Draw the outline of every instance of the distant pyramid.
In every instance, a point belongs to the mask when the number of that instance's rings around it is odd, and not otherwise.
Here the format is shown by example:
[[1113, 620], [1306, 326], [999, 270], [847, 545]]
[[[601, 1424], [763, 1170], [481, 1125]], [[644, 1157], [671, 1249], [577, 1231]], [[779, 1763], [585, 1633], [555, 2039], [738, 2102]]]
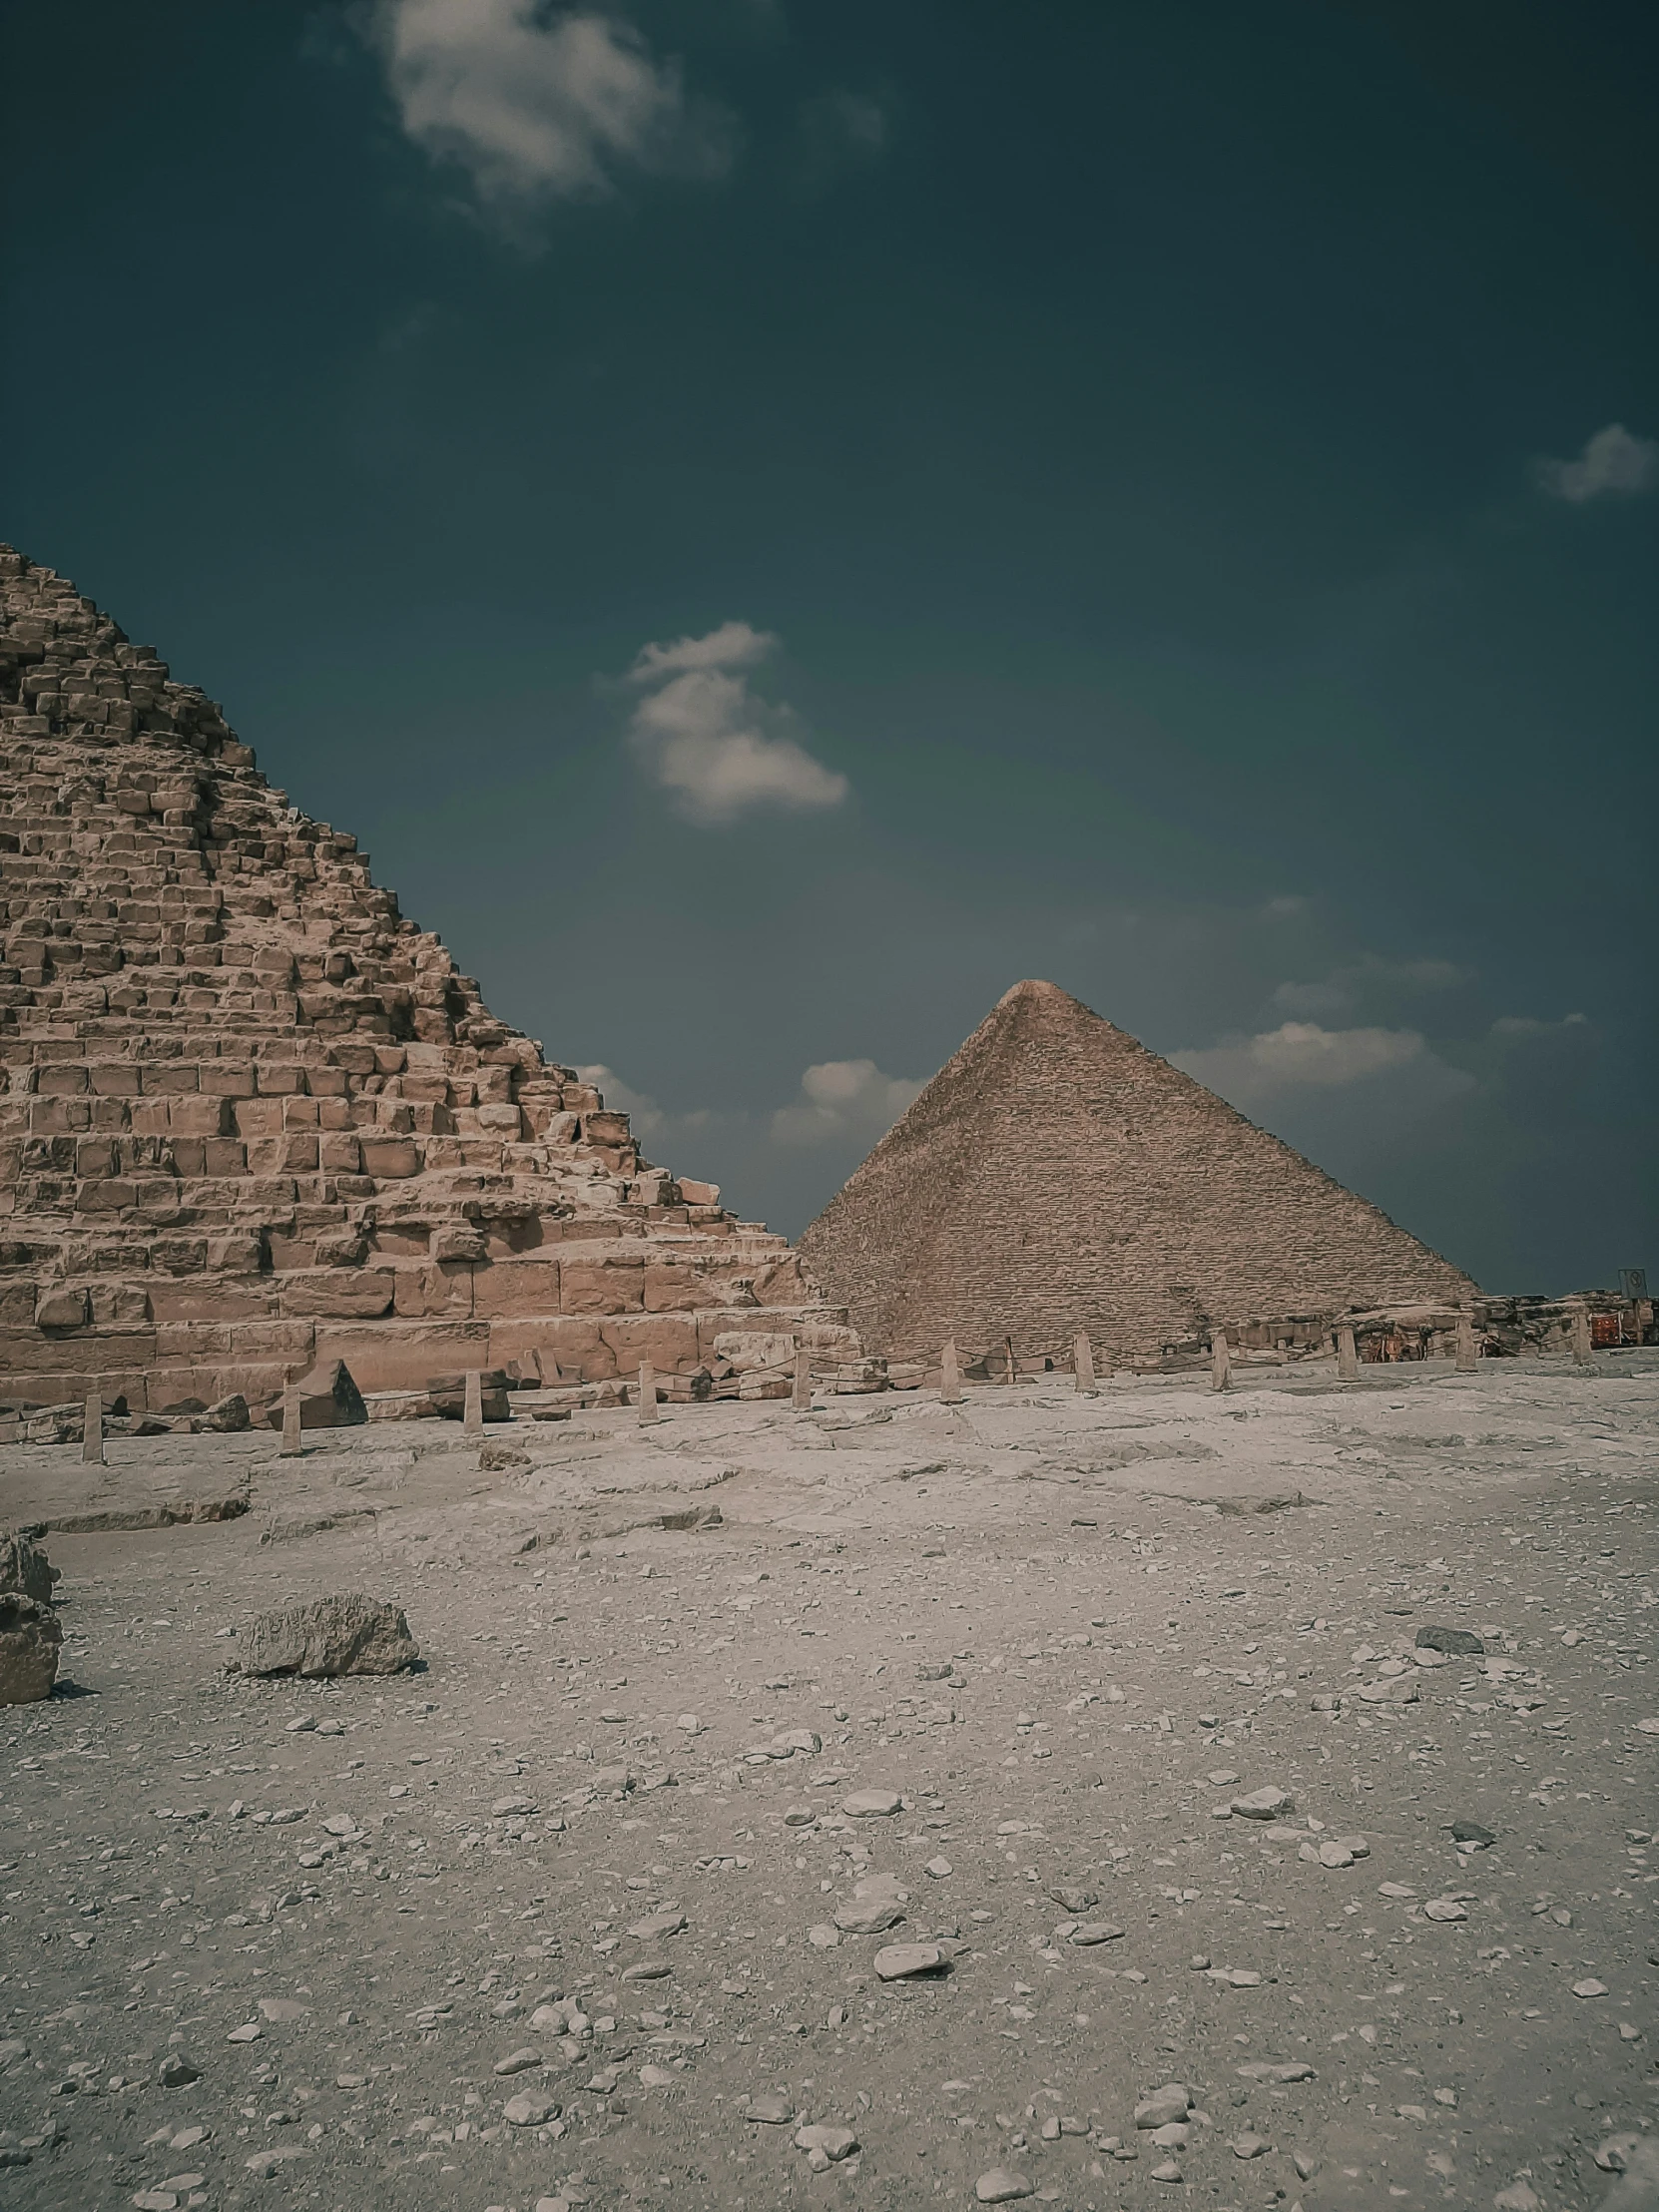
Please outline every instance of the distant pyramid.
[[993, 1349], [1009, 1338], [1023, 1357], [1067, 1349], [1080, 1328], [1118, 1355], [1148, 1355], [1214, 1324], [1472, 1296], [1470, 1279], [1207, 1089], [1051, 983], [1024, 980], [1009, 991], [805, 1233], [798, 1248], [809, 1270], [877, 1352], [925, 1354], [950, 1337], [968, 1354]]

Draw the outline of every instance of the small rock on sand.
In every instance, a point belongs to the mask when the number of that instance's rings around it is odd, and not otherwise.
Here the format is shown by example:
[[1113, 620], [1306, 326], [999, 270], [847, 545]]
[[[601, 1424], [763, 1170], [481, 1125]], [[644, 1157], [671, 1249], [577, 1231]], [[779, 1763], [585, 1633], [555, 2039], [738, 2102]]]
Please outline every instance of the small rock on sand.
[[1276, 1819], [1295, 1810], [1295, 1802], [1292, 1795], [1276, 1787], [1268, 1786], [1230, 1800], [1230, 1810], [1235, 1817], [1267, 1821]]
[[930, 1974], [939, 1970], [943, 1963], [943, 1953], [937, 1945], [926, 1943], [911, 1943], [885, 1946], [874, 1955], [873, 1966], [877, 1977], [882, 1980], [892, 1980]]
[[841, 1812], [852, 1818], [887, 1817], [897, 1813], [902, 1805], [899, 1793], [880, 1789], [867, 1789], [851, 1793], [842, 1802]]
[[412, 1665], [420, 1655], [400, 1607], [373, 1601], [357, 1593], [345, 1593], [260, 1615], [248, 1630], [243, 1659], [244, 1672], [256, 1675], [295, 1674], [309, 1679], [350, 1674], [390, 1674]]
[[1417, 1631], [1414, 1641], [1416, 1647], [1449, 1655], [1470, 1656], [1484, 1656], [1486, 1647], [1482, 1639], [1470, 1631], [1440, 1626], [1425, 1626]]
[[996, 2167], [978, 2176], [975, 2185], [976, 2200], [984, 2204], [999, 2204], [1027, 2198], [1035, 2193], [1035, 2183], [1025, 2175], [1008, 2168]]

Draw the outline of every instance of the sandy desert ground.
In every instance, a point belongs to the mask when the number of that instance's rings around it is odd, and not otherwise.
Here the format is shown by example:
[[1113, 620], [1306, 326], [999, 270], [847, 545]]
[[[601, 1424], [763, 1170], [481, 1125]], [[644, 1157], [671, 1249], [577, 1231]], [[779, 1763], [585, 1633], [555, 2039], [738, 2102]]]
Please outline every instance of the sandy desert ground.
[[[77, 1445], [0, 1449], [0, 1520], [15, 1524], [249, 1490], [252, 1510], [231, 1521], [48, 1535], [66, 1636], [60, 1694], [0, 1716], [0, 2205], [19, 2207], [616, 2208], [924, 2207], [1032, 2199], [1057, 2206], [1643, 2208], [1659, 2203], [1659, 1667], [1654, 1660], [1659, 1353], [1596, 1359], [1370, 1372], [1355, 1385], [1317, 1368], [1244, 1372], [1225, 1395], [1190, 1378], [972, 1389], [958, 1408], [918, 1394], [673, 1408], [650, 1429], [625, 1410], [491, 1430], [483, 1450], [440, 1421], [310, 1434], [296, 1462], [270, 1435], [112, 1440], [108, 1467], [83, 1469]], [[338, 1589], [401, 1603], [424, 1656], [418, 1672], [311, 1684], [237, 1671], [246, 1626], [261, 1609]], [[1472, 1631], [1484, 1656], [1417, 1651], [1422, 1627]], [[1231, 1809], [1261, 1792], [1285, 1795], [1276, 1818]]]

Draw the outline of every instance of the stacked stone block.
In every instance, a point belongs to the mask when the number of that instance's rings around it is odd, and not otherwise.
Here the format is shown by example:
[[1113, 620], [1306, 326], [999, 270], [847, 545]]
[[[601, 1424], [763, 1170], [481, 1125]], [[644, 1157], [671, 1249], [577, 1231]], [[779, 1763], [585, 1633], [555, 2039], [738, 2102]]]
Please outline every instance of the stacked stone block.
[[83, 1397], [93, 1377], [140, 1408], [240, 1391], [257, 1401], [323, 1359], [343, 1358], [364, 1389], [418, 1386], [431, 1372], [517, 1363], [558, 1381], [630, 1376], [646, 1358], [667, 1376], [712, 1364], [716, 1337], [790, 1335], [821, 1355], [856, 1354], [858, 1342], [807, 1282], [786, 1242], [720, 1208], [717, 1191], [646, 1162], [623, 1114], [490, 1011], [436, 936], [403, 917], [349, 834], [307, 818], [265, 780], [216, 707], [52, 572], [0, 547], [0, 1395], [44, 1404]]

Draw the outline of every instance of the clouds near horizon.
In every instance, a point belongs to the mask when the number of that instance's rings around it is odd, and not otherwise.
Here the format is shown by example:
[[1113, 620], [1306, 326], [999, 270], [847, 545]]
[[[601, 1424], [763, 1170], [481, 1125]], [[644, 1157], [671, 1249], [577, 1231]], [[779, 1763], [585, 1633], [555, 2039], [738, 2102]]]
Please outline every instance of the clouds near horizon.
[[1341, 1090], [1389, 1078], [1397, 1085], [1402, 1076], [1414, 1102], [1437, 1103], [1474, 1088], [1475, 1078], [1439, 1057], [1419, 1030], [1373, 1027], [1329, 1029], [1314, 1021], [1287, 1021], [1277, 1029], [1225, 1039], [1214, 1047], [1171, 1054], [1172, 1062], [1247, 1114], [1270, 1109], [1298, 1092]]
[[813, 1147], [852, 1138], [871, 1146], [893, 1126], [924, 1086], [922, 1080], [890, 1077], [882, 1072], [870, 1058], [816, 1063], [803, 1073], [801, 1099], [776, 1111], [770, 1120], [774, 1142], [795, 1148]]

